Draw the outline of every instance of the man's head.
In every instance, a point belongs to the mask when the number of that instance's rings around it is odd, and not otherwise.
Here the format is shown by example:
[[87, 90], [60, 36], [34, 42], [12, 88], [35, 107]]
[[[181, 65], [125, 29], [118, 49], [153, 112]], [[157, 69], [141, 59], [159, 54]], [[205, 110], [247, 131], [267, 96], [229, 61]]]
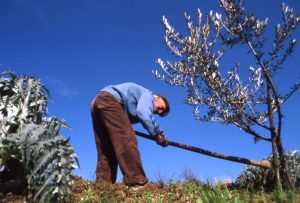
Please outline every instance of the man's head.
[[165, 97], [161, 95], [154, 95], [154, 107], [153, 111], [154, 113], [159, 115], [160, 116], [164, 117], [165, 116], [169, 113], [170, 109], [170, 107], [169, 103]]

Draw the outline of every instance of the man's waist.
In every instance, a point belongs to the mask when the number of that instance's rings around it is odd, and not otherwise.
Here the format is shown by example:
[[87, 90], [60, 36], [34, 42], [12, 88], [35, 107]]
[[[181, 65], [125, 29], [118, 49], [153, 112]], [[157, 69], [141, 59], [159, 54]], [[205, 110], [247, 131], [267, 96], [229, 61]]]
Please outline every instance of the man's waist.
[[99, 94], [104, 96], [108, 96], [112, 97], [119, 102], [119, 103], [124, 104], [124, 103], [121, 98], [119, 94], [113, 91], [108, 90], [104, 89], [105, 90], [101, 90]]

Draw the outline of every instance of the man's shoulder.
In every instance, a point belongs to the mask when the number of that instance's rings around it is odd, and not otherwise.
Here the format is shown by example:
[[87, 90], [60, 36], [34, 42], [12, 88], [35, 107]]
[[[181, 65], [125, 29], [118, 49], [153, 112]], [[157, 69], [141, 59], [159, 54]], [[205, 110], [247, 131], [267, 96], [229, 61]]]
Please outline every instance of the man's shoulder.
[[104, 91], [108, 90], [109, 91], [116, 91], [125, 94], [129, 95], [132, 94], [142, 95], [143, 94], [148, 94], [152, 95], [153, 94], [152, 91], [138, 84], [131, 82], [127, 82], [125, 83], [121, 83], [121, 84], [106, 86], [108, 87], [103, 88]]

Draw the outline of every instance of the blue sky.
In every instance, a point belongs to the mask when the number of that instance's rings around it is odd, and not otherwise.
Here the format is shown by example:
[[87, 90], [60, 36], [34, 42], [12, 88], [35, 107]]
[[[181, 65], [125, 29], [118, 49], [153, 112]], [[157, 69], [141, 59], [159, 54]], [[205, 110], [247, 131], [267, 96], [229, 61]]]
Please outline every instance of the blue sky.
[[[233, 126], [227, 126], [216, 123], [202, 123], [194, 120], [192, 108], [184, 103], [185, 92], [182, 88], [170, 86], [156, 79], [152, 74], [152, 70], [160, 70], [155, 61], [159, 58], [165, 59], [171, 57], [162, 42], [164, 35], [161, 19], [164, 14], [179, 32], [185, 32], [185, 21], [182, 13], [186, 11], [194, 17], [199, 7], [205, 14], [211, 10], [218, 10], [217, 1], [193, 0], [186, 1], [180, 0], [84, 0], [0, 0], [0, 24], [1, 28], [0, 41], [0, 70], [13, 70], [18, 74], [32, 75], [40, 79], [49, 88], [51, 95], [49, 109], [49, 116], [54, 115], [65, 120], [71, 126], [73, 130], [63, 130], [62, 134], [66, 137], [70, 137], [76, 152], [80, 158], [81, 169], [76, 170], [75, 174], [80, 175], [87, 179], [94, 179], [94, 174], [96, 163], [96, 153], [89, 109], [91, 101], [100, 89], [107, 85], [125, 82], [135, 82], [153, 91], [164, 95], [169, 98], [171, 105], [171, 112], [167, 118], [157, 118], [158, 122], [170, 140], [187, 144], [222, 153], [245, 157], [260, 160], [269, 154], [271, 150], [269, 143], [260, 142], [254, 145], [251, 137]], [[138, 137], [139, 147], [142, 157], [144, 168], [150, 180], [155, 181], [158, 172], [167, 179], [172, 177], [179, 178], [184, 168], [190, 169], [203, 180], [228, 177], [234, 180], [245, 165], [213, 158], [171, 147], [163, 148], [150, 141]], [[298, 130], [300, 109], [299, 105], [300, 95], [298, 91], [283, 107], [284, 118], [283, 129], [283, 142], [286, 150], [300, 149], [300, 142]], [[270, 27], [268, 34], [268, 41], [271, 45], [273, 27], [280, 18], [279, 11], [280, 0], [248, 0], [246, 6], [250, 11], [262, 18], [269, 17]], [[300, 46], [289, 60], [275, 81], [282, 91], [287, 88], [299, 79], [300, 74], [299, 63]], [[233, 51], [231, 61], [225, 60], [220, 66], [231, 67], [235, 59], [241, 61], [246, 60], [248, 55], [239, 51]], [[290, 0], [286, 2], [300, 14], [300, 2], [296, 0]], [[295, 35], [300, 41], [300, 33], [299, 28]], [[140, 125], [134, 125], [135, 129], [143, 131]], [[120, 173], [117, 180], [123, 180]]]

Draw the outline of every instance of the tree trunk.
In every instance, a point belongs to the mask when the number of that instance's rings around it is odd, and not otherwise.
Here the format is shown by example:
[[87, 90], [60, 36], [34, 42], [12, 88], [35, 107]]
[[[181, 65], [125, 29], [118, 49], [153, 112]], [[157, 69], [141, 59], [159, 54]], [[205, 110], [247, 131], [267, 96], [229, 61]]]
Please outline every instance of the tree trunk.
[[282, 146], [282, 141], [280, 136], [278, 136], [277, 139], [277, 148], [280, 162], [281, 168], [281, 174], [283, 178], [284, 183], [287, 188], [287, 189], [292, 190], [296, 190], [295, 185], [292, 180], [291, 173], [291, 172], [285, 158], [283, 144]]
[[267, 97], [268, 113], [270, 129], [271, 136], [272, 142], [272, 149], [273, 161], [273, 165], [275, 173], [275, 178], [276, 188], [281, 191], [282, 191], [282, 187], [280, 175], [280, 167], [277, 155], [277, 134], [274, 122], [274, 115], [272, 105], [273, 102], [271, 90], [271, 82], [268, 78], [268, 71], [266, 72], [267, 88]]
[[277, 155], [277, 149], [275, 136], [274, 139], [272, 136], [272, 149], [273, 161], [273, 165], [272, 163], [275, 173], [275, 178], [276, 188], [280, 191], [282, 191], [282, 186], [280, 176], [280, 168], [279, 161]]

